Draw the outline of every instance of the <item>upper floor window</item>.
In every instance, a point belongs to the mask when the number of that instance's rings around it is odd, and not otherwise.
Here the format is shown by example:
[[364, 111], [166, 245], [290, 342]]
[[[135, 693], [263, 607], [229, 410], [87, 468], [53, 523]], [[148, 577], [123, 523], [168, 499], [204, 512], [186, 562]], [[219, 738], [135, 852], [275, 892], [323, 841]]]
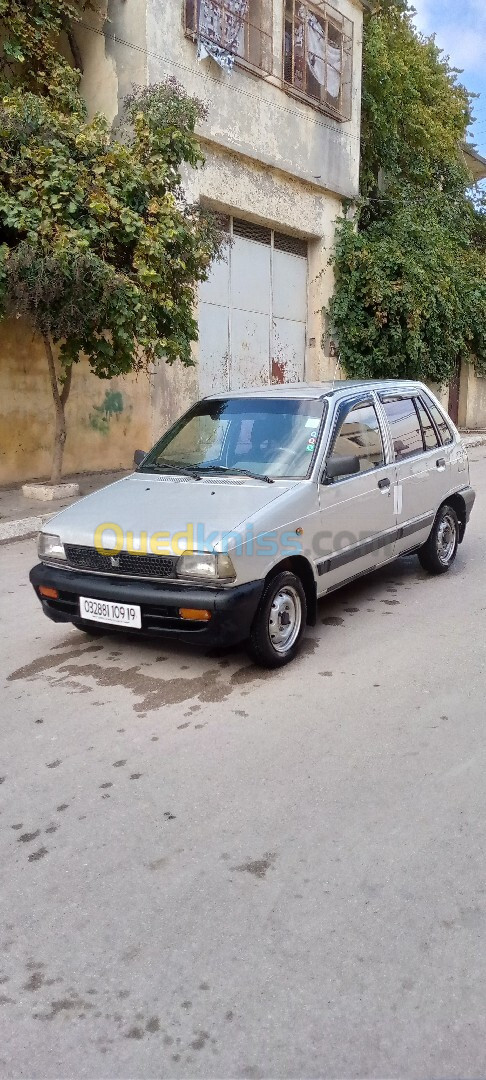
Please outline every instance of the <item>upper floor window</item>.
[[300, 0], [285, 0], [284, 55], [284, 81], [340, 120], [351, 119], [352, 55], [352, 22], [322, 0], [304, 3]]
[[210, 57], [227, 70], [231, 70], [236, 60], [243, 61], [257, 71], [272, 72], [272, 38], [273, 0], [184, 0], [185, 30], [197, 39], [199, 59]]

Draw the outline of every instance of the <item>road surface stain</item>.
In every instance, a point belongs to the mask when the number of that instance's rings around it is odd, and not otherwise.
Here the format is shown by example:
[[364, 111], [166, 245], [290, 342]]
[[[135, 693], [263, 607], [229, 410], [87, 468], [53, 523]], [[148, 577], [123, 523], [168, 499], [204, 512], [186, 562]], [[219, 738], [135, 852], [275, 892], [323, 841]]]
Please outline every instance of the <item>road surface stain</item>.
[[[104, 666], [100, 663], [101, 657], [86, 663], [70, 663], [81, 660], [92, 650], [102, 650], [103, 646], [90, 646], [83, 649], [57, 650], [55, 655], [49, 654], [17, 669], [8, 676], [8, 682], [35, 678], [45, 675], [53, 685], [80, 688], [79, 679], [91, 679], [101, 688], [121, 688], [130, 691], [138, 700], [133, 706], [134, 712], [140, 715], [170, 705], [178, 704], [195, 699], [203, 703], [216, 703], [225, 701], [232, 693], [238, 693], [242, 687], [252, 688], [265, 680], [279, 678], [279, 673], [260, 668], [252, 663], [239, 667], [230, 675], [220, 664], [209, 667], [194, 675], [163, 678], [145, 673], [150, 661], [128, 667], [121, 667], [110, 663]], [[298, 660], [314, 654], [320, 643], [318, 638], [306, 637], [302, 643]], [[58, 761], [47, 764], [50, 769], [56, 767], [62, 762]], [[332, 624], [344, 622], [333, 617]], [[195, 704], [194, 711], [201, 706]], [[53, 678], [55, 668], [57, 678]]]
[[263, 855], [262, 858], [255, 860], [250, 860], [240, 865], [233, 868], [236, 872], [247, 872], [260, 879], [265, 878], [267, 872], [273, 864], [276, 858], [276, 853], [268, 852]]

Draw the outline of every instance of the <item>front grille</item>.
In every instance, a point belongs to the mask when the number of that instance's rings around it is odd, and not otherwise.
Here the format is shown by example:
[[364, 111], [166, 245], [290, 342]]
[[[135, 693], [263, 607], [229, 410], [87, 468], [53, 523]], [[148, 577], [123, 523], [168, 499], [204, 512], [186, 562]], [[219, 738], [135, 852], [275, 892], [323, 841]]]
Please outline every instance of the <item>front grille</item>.
[[112, 557], [100, 553], [94, 548], [77, 545], [65, 544], [65, 551], [69, 565], [76, 569], [99, 572], [112, 575], [116, 574], [149, 578], [171, 578], [175, 576], [175, 565], [178, 559], [174, 556], [141, 555], [122, 552]]

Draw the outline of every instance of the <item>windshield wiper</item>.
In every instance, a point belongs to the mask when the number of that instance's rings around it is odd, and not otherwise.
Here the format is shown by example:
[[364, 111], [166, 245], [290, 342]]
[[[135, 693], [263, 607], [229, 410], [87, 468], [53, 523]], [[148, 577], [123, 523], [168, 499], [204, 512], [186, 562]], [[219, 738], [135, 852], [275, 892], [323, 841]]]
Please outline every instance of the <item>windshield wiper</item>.
[[191, 477], [196, 480], [200, 480], [199, 469], [196, 471], [192, 466], [174, 465], [170, 465], [165, 463], [144, 465], [136, 471], [149, 473], [152, 472], [169, 472], [178, 475], [186, 475]]
[[194, 467], [201, 473], [218, 472], [223, 472], [227, 474], [233, 474], [245, 476], [266, 482], [267, 483], [272, 484], [275, 482], [273, 478], [265, 474], [260, 474], [246, 469], [234, 467], [231, 468], [219, 465], [199, 465]]

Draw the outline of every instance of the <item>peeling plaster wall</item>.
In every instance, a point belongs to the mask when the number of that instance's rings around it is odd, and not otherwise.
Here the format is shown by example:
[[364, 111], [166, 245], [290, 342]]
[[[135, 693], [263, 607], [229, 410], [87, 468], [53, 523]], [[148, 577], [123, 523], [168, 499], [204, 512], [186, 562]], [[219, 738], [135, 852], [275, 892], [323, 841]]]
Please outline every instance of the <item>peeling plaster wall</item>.
[[283, 0], [274, 1], [273, 54], [273, 75], [261, 78], [236, 65], [231, 73], [223, 72], [213, 60], [197, 61], [195, 43], [184, 35], [182, 21], [183, 0], [147, 0], [147, 39], [150, 44], [150, 53], [147, 58], [148, 83], [156, 82], [168, 74], [174, 75], [189, 91], [205, 101], [208, 107], [208, 117], [200, 130], [202, 136], [223, 147], [312, 183], [319, 188], [347, 197], [358, 195], [359, 173], [360, 102], [362, 35], [362, 7], [347, 0], [333, 0], [333, 6], [354, 23], [353, 76], [353, 116], [350, 122], [340, 123], [285, 92], [281, 84], [283, 41]]
[[131, 91], [134, 85], [147, 85], [145, 0], [107, 0], [100, 12], [86, 7], [82, 22], [77, 24], [75, 33], [83, 64], [81, 90], [87, 103], [89, 116], [101, 111], [111, 123], [117, 118], [125, 96]]
[[[98, 379], [90, 373], [87, 361], [82, 361], [74, 367], [72, 388], [67, 406], [68, 433], [63, 467], [64, 474], [131, 467], [134, 449], [148, 447], [151, 440], [151, 391], [147, 375], [120, 377], [107, 381]], [[41, 343], [34, 339], [30, 330], [20, 321], [6, 321], [1, 324], [0, 403], [0, 485], [49, 476], [54, 422], [54, 409], [48, 376], [47, 363]]]

